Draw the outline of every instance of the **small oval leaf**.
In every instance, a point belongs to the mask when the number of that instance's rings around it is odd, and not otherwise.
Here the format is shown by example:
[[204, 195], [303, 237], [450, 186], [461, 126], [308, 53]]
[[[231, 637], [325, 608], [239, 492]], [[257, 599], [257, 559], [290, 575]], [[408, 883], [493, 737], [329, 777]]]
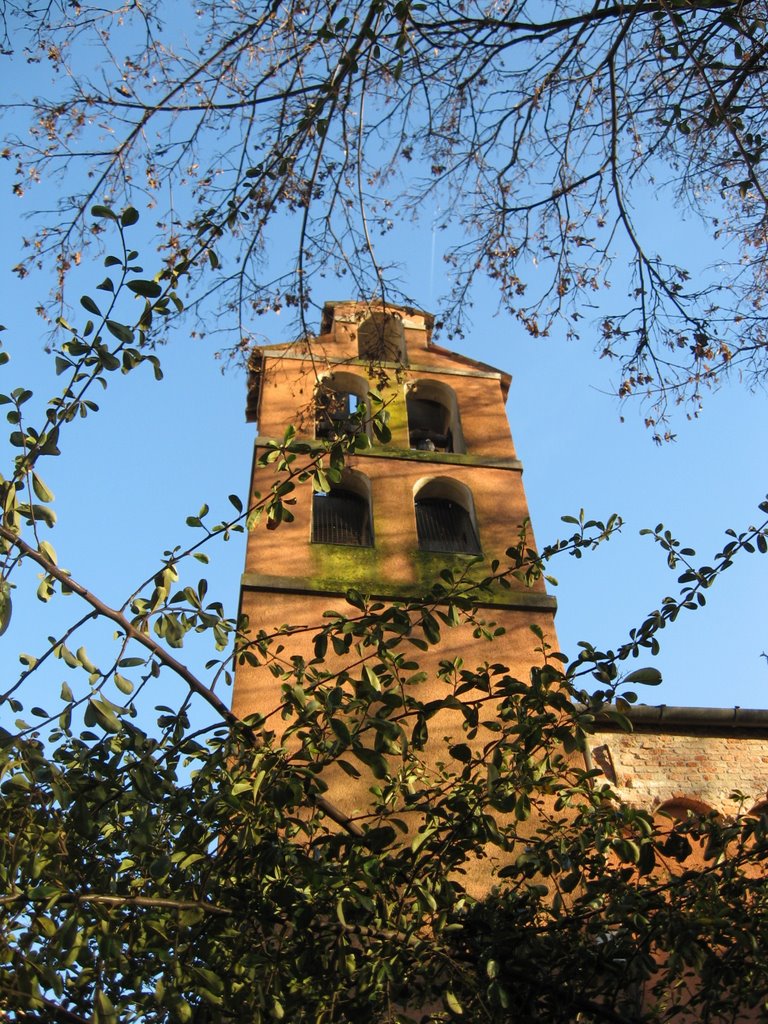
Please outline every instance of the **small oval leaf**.
[[661, 684], [662, 680], [661, 672], [657, 669], [653, 668], [642, 668], [632, 672], [625, 677], [623, 683], [637, 683], [645, 685], [655, 686]]

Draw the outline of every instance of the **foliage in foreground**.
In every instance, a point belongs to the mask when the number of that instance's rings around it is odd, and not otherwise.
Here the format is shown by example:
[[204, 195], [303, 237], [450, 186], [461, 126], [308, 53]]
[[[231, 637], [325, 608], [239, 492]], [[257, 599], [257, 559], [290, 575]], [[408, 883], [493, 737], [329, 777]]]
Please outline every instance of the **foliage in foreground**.
[[[411, 672], [378, 612], [356, 617], [355, 643], [365, 667], [340, 679], [323, 673], [322, 661], [308, 668], [304, 681], [284, 679], [284, 709], [300, 742], [287, 754], [261, 725], [213, 728], [205, 737], [191, 735], [185, 713], [164, 714], [149, 735], [126, 715], [115, 728], [73, 732], [67, 726], [45, 744], [35, 735], [3, 736], [7, 759], [2, 781], [2, 958], [0, 1003], [12, 1019], [79, 1021], [415, 1021], [430, 1006], [433, 1020], [651, 1021], [676, 1019], [682, 1003], [703, 1019], [738, 1020], [744, 1007], [763, 1006], [768, 995], [768, 894], [760, 868], [768, 852], [766, 819], [692, 821], [661, 829], [647, 813], [625, 806], [574, 757], [602, 697], [574, 711], [573, 691], [553, 663], [520, 682], [495, 665], [471, 671], [445, 665], [446, 706], [462, 706], [468, 740], [446, 751], [444, 767], [434, 774], [423, 767], [420, 751], [437, 708], [420, 704], [418, 683], [402, 686], [397, 675]], [[344, 759], [348, 771], [376, 772], [370, 814], [339, 828], [325, 813], [324, 769]], [[464, 873], [475, 858], [503, 853], [497, 890], [477, 904], [463, 890]], [[686, 862], [706, 842], [703, 867]], [[386, 642], [367, 640], [368, 626]]]
[[[292, 432], [265, 454], [277, 474], [272, 491], [245, 504], [233, 496], [231, 518], [209, 529], [206, 510], [189, 520], [202, 539], [166, 553], [162, 566], [115, 609], [61, 567], [43, 532], [56, 521], [42, 466], [59, 452], [69, 423], [97, 412], [91, 391], [148, 363], [161, 372], [145, 345], [148, 329], [176, 303], [175, 280], [143, 277], [125, 237], [137, 214], [97, 211], [119, 232], [123, 251], [106, 259], [114, 280], [104, 299], [81, 299], [90, 318], [82, 330], [69, 325], [55, 358], [65, 386], [32, 427], [33, 394], [21, 388], [3, 396], [15, 458], [2, 487], [0, 627], [8, 627], [14, 581], [27, 588], [32, 570], [41, 570], [37, 596], [47, 602], [67, 593], [82, 615], [34, 654], [21, 654], [22, 670], [1, 696], [11, 714], [0, 734], [0, 1010], [8, 1020], [106, 1024], [161, 1021], [403, 1021], [412, 1020], [641, 1022], [677, 1020], [684, 1005], [703, 1019], [738, 1020], [746, 1007], [764, 1008], [768, 997], [768, 909], [762, 868], [768, 849], [768, 823], [760, 818], [689, 820], [670, 829], [622, 802], [579, 758], [594, 717], [610, 702], [621, 722], [623, 684], [654, 682], [653, 670], [620, 675], [621, 663], [658, 647], [658, 633], [684, 609], [703, 603], [706, 590], [739, 554], [768, 548], [765, 522], [730, 538], [711, 566], [694, 567], [693, 554], [659, 526], [655, 534], [673, 568], [683, 566], [678, 597], [669, 597], [614, 652], [585, 647], [571, 666], [538, 635], [542, 664], [521, 680], [493, 661], [492, 628], [477, 619], [476, 600], [485, 587], [536, 579], [556, 554], [580, 554], [611, 534], [617, 524], [570, 519], [573, 535], [536, 555], [522, 535], [490, 577], [474, 582], [446, 571], [431, 592], [407, 605], [374, 604], [350, 590], [348, 615], [328, 619], [315, 630], [315, 659], [279, 671], [280, 703], [269, 718], [238, 722], [216, 692], [235, 658], [268, 661], [281, 636], [250, 635], [188, 575], [214, 540], [285, 519], [297, 484], [335, 478], [352, 438], [339, 438], [299, 472]], [[477, 623], [478, 657], [441, 664], [442, 699], [423, 704], [418, 654], [439, 643], [443, 631], [466, 619]], [[370, 810], [350, 820], [335, 804], [325, 781], [335, 772], [370, 779]], [[448, 712], [458, 718], [460, 734], [437, 767], [427, 765], [423, 749]], [[473, 863], [497, 857], [496, 890], [479, 903], [464, 888]], [[89, 654], [78, 633], [93, 619], [104, 623], [113, 640], [104, 657]], [[178, 658], [189, 638], [209, 639], [213, 655], [200, 671]], [[122, 289], [140, 297], [141, 312], [133, 324], [117, 319]], [[50, 665], [67, 674], [58, 698], [46, 681]], [[179, 703], [147, 711], [180, 682]], [[328, 650], [346, 666], [329, 669]], [[202, 704], [209, 723], [192, 723]]]

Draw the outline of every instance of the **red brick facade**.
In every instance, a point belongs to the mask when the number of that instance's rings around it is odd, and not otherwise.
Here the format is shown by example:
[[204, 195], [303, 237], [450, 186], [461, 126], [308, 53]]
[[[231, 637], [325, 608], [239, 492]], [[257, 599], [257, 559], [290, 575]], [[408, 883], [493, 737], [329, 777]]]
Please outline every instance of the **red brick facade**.
[[[325, 305], [320, 336], [290, 345], [267, 346], [254, 351], [248, 414], [258, 424], [257, 457], [292, 424], [300, 440], [321, 444], [317, 417], [324, 387], [351, 394], [354, 403], [380, 402], [387, 410], [392, 439], [373, 443], [348, 458], [346, 478], [368, 504], [369, 532], [365, 544], [355, 547], [313, 535], [313, 498], [309, 487], [298, 493], [292, 520], [275, 533], [259, 529], [249, 535], [241, 603], [253, 630], [277, 631], [284, 625], [321, 624], [326, 609], [344, 610], [347, 587], [388, 600], [425, 592], [443, 566], [480, 553], [480, 575], [512, 544], [529, 513], [505, 408], [510, 378], [506, 373], [432, 344], [432, 315], [408, 308], [339, 301]], [[652, 810], [674, 799], [729, 815], [749, 811], [765, 799], [768, 786], [768, 711], [637, 707], [628, 713], [634, 732], [620, 732], [606, 719], [592, 738], [588, 758], [629, 802]], [[529, 625], [536, 624], [555, 648], [554, 603], [540, 579], [529, 589], [521, 583], [492, 596], [481, 611], [507, 630], [494, 646], [493, 655], [522, 680], [540, 657]], [[421, 548], [414, 511], [416, 498], [436, 487], [455, 503], [463, 496], [477, 535], [477, 546], [457, 555], [434, 554]], [[238, 667], [232, 708], [238, 714], [271, 713], [279, 696], [279, 685], [267, 665]], [[442, 405], [453, 438], [448, 446], [422, 446], [415, 442], [412, 397], [421, 395], [426, 405]], [[422, 657], [422, 667], [432, 677], [440, 659], [460, 655], [477, 663], [485, 652], [471, 652], [472, 627], [461, 627]], [[286, 638], [284, 656], [311, 656], [311, 632]], [[266, 493], [275, 479], [272, 465], [261, 466], [256, 459], [251, 490]], [[366, 787], [342, 781], [351, 804], [365, 799]]]
[[729, 816], [750, 811], [765, 800], [768, 787], [768, 712], [744, 709], [679, 708], [638, 706], [627, 712], [634, 730], [630, 733], [620, 732], [606, 722], [600, 723], [590, 742], [590, 753], [594, 767], [600, 769], [622, 797], [632, 804], [653, 809], [672, 801], [688, 801]]

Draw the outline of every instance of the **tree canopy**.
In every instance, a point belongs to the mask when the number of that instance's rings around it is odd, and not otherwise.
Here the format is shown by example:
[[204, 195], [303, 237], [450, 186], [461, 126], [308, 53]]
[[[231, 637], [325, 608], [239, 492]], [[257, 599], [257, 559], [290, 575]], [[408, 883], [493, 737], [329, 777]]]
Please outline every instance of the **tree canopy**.
[[[201, 281], [194, 306], [221, 326], [224, 305], [230, 346], [247, 345], [256, 312], [292, 306], [302, 319], [318, 276], [344, 275], [361, 298], [375, 294], [408, 300], [379, 238], [405, 218], [422, 218], [442, 231], [454, 289], [441, 306], [445, 329], [460, 332], [475, 278], [485, 273], [498, 285], [499, 303], [537, 337], [562, 317], [575, 335], [589, 319], [595, 293], [615, 283], [600, 315], [598, 350], [621, 364], [619, 395], [650, 394], [656, 402], [650, 426], [663, 421], [669, 399], [699, 402], [703, 390], [733, 367], [751, 383], [763, 378], [766, 185], [764, 176], [765, 4], [716, 0], [634, 3], [413, 3], [409, 2], [222, 4], [201, 0], [190, 20], [171, 2], [101, 6], [9, 2], [4, 5], [5, 50], [51, 66], [58, 87], [20, 102], [30, 127], [9, 140], [4, 155], [16, 161], [18, 192], [54, 178], [61, 197], [57, 220], [46, 219], [30, 236], [21, 274], [43, 260], [55, 261], [61, 281], [94, 236], [86, 214], [93, 202], [148, 204], [156, 210], [159, 242], [168, 266], [213, 260], [220, 272]], [[655, 195], [700, 219], [712, 240], [710, 269], [685, 265], [691, 253], [648, 235], [644, 210]], [[296, 237], [292, 266], [270, 263], [271, 239], [287, 229]]]

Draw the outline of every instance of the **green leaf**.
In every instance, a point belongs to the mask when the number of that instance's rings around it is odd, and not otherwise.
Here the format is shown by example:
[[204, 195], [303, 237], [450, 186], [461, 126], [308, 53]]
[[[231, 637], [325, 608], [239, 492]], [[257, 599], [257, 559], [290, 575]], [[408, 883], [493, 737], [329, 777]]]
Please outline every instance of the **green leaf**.
[[437, 826], [428, 826], [418, 833], [411, 842], [411, 849], [415, 854], [421, 847], [437, 830]]
[[29, 516], [30, 521], [33, 519], [38, 522], [42, 522], [50, 528], [54, 526], [56, 522], [56, 514], [52, 509], [45, 505], [40, 505], [35, 503], [30, 506], [20, 505], [18, 510], [21, 514]]
[[652, 686], [660, 685], [662, 681], [662, 674], [658, 669], [652, 668], [642, 668], [634, 671], [627, 675], [622, 682], [627, 683], [637, 683]]
[[171, 869], [172, 865], [170, 857], [166, 854], [162, 854], [151, 863], [149, 867], [149, 874], [154, 880], [159, 880], [167, 876]]
[[115, 671], [114, 678], [115, 684], [122, 693], [129, 695], [134, 691], [134, 684], [128, 679], [116, 672]]
[[153, 367], [153, 373], [155, 380], [159, 381], [163, 379], [163, 374], [160, 362], [157, 356], [150, 355], [146, 357]]
[[114, 212], [109, 207], [102, 205], [96, 205], [91, 208], [91, 215], [98, 219], [108, 219], [114, 221], [118, 219]]
[[90, 313], [96, 316], [101, 316], [100, 310], [96, 303], [87, 295], [83, 295], [80, 300], [81, 305]]
[[396, 831], [390, 826], [386, 825], [380, 827], [372, 828], [365, 832], [365, 845], [372, 851], [377, 853], [382, 851], [391, 845], [396, 840]]
[[449, 989], [445, 991], [444, 1000], [446, 1007], [450, 1012], [456, 1015], [463, 1015], [463, 1008], [452, 990]]
[[40, 553], [44, 555], [52, 564], [57, 565], [57, 558], [55, 550], [48, 541], [42, 540], [39, 545]]
[[427, 640], [432, 644], [437, 644], [440, 640], [440, 628], [436, 619], [428, 612], [425, 611], [422, 614], [422, 627]]
[[92, 711], [94, 723], [99, 725], [106, 731], [112, 733], [118, 733], [121, 729], [120, 721], [112, 709], [103, 701], [96, 698], [90, 698], [88, 704], [89, 709]]
[[54, 501], [54, 495], [36, 473], [32, 473], [32, 479], [33, 489], [35, 494], [39, 500], [48, 503]]
[[531, 811], [531, 805], [529, 797], [526, 793], [521, 793], [516, 802], [514, 810], [516, 818], [520, 821], [525, 821], [530, 817]]
[[381, 690], [381, 682], [376, 672], [370, 665], [367, 664], [363, 666], [363, 675], [366, 681], [373, 691], [380, 692]]
[[75, 669], [80, 668], [81, 664], [72, 652], [62, 643], [59, 648], [57, 648], [56, 653], [65, 663], [69, 667]]
[[10, 623], [12, 615], [12, 604], [10, 590], [10, 585], [7, 580], [2, 579], [0, 582], [0, 637], [4, 634]]
[[140, 296], [147, 298], [158, 298], [162, 293], [162, 288], [159, 282], [139, 279], [128, 282], [127, 286], [129, 290]]
[[325, 658], [328, 646], [328, 637], [326, 633], [319, 633], [314, 638], [313, 642], [315, 658], [321, 661]]
[[354, 753], [371, 771], [377, 779], [386, 779], [388, 775], [388, 770], [386, 761], [382, 754], [376, 751], [359, 747], [361, 748], [354, 748]]
[[117, 1013], [112, 1003], [107, 995], [101, 990], [97, 990], [94, 1002], [93, 1024], [117, 1024]]
[[463, 763], [467, 763], [471, 760], [472, 754], [470, 747], [465, 742], [451, 746], [449, 750], [450, 755], [455, 759]]
[[332, 718], [330, 721], [331, 728], [337, 737], [346, 747], [351, 743], [351, 737], [349, 729], [343, 719], [339, 718]]
[[[100, 348], [99, 352], [102, 364], [106, 370], [113, 372], [121, 368], [121, 362], [117, 357], [107, 350]], [[86, 400], [83, 404], [94, 411], [98, 411], [98, 406]]]
[[120, 218], [121, 224], [124, 227], [132, 226], [137, 223], [139, 219], [139, 215], [136, 209], [131, 206], [127, 206], [123, 211]]
[[123, 343], [132, 343], [134, 340], [134, 331], [126, 325], [107, 319], [106, 324], [107, 328], [113, 336]]
[[80, 646], [76, 653], [76, 657], [80, 665], [90, 674], [98, 673], [98, 669], [96, 667], [90, 660], [87, 654], [85, 646]]
[[39, 441], [40, 445], [39, 449], [40, 455], [57, 456], [61, 454], [57, 445], [59, 434], [59, 428], [55, 427], [47, 434], [40, 435]]

